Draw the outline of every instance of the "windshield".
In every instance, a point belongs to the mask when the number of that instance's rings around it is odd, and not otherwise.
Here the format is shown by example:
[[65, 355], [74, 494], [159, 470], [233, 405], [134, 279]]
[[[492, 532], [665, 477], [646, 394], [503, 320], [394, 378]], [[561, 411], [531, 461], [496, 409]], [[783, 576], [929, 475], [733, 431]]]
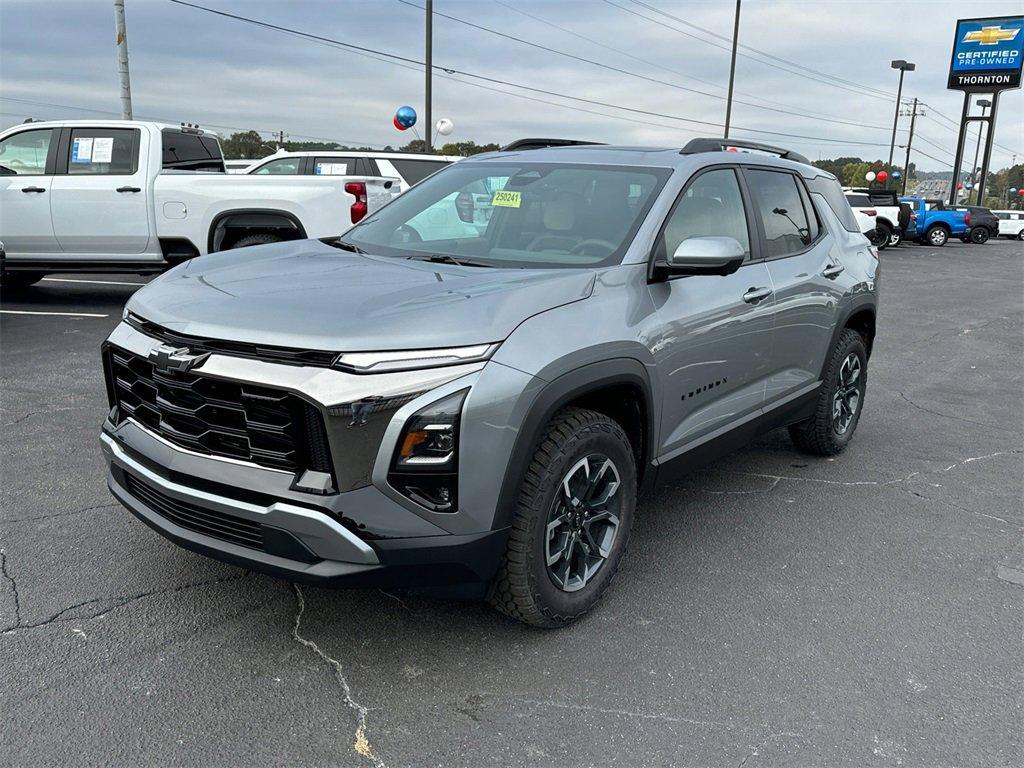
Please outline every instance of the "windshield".
[[370, 253], [417, 258], [450, 257], [463, 263], [524, 267], [578, 267], [603, 266], [618, 263], [671, 171], [661, 168], [535, 163], [466, 163], [453, 164], [422, 182], [348, 232], [344, 240]]

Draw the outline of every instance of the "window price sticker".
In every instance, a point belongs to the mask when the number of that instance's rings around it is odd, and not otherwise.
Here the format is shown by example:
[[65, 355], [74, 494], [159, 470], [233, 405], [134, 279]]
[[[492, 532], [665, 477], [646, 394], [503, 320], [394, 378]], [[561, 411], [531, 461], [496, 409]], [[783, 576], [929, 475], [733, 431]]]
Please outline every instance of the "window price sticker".
[[500, 190], [495, 192], [492, 201], [492, 205], [496, 207], [500, 207], [521, 208], [521, 192], [517, 191]]

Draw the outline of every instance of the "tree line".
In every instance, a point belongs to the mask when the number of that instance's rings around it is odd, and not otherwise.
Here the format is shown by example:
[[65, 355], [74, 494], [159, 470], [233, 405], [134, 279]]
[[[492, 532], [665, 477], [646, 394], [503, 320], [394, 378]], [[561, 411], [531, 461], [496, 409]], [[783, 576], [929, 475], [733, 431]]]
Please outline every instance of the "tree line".
[[[232, 134], [220, 142], [225, 159], [261, 159], [277, 151], [278, 146], [287, 151], [381, 151], [381, 148], [366, 146], [349, 146], [333, 142], [311, 141], [286, 141], [279, 143], [273, 140], [266, 140], [256, 131], [245, 131]], [[472, 141], [448, 142], [433, 151], [437, 154], [452, 156], [465, 156], [498, 150], [500, 145], [493, 143], [479, 145]], [[422, 153], [427, 148], [423, 139], [415, 139], [397, 148], [390, 145], [384, 146], [383, 151]]]

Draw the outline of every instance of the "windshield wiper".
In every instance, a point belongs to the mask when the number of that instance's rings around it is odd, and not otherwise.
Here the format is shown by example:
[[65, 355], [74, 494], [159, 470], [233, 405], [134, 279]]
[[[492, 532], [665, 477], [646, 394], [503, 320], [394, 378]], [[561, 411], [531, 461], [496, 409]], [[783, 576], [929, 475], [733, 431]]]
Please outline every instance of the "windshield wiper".
[[489, 267], [493, 267], [494, 265], [487, 263], [470, 259], [457, 258], [448, 254], [426, 254], [422, 255], [412, 255], [405, 257], [408, 259], [426, 261], [433, 263], [441, 263], [452, 264], [462, 266]]
[[365, 254], [366, 251], [355, 245], [339, 238], [332, 241], [329, 244], [337, 248], [350, 251], [359, 254]]

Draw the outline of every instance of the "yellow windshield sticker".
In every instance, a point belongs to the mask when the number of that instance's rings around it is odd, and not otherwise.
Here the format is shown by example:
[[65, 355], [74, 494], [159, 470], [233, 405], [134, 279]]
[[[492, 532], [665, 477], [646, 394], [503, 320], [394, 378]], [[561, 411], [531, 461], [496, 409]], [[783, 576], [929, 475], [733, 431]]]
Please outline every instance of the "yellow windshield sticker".
[[517, 191], [500, 190], [495, 192], [492, 201], [492, 205], [498, 207], [520, 208], [521, 204], [521, 192]]

